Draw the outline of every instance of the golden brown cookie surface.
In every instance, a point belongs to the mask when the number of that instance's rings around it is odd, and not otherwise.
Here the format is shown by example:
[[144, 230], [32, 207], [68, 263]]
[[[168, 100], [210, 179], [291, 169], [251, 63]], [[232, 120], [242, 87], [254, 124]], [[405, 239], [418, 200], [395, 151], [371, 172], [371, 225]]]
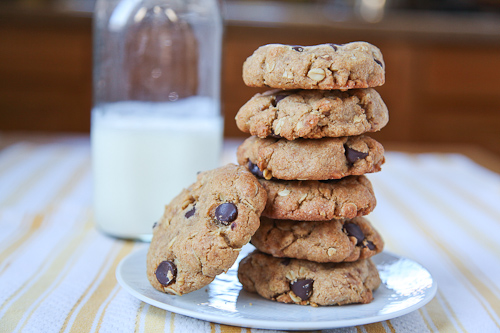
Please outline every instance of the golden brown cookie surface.
[[242, 246], [248, 243], [260, 224], [259, 217], [265, 205], [267, 194], [256, 178], [243, 167], [230, 164], [220, 168], [199, 174], [196, 182], [187, 189], [185, 189], [165, 207], [165, 212], [153, 231], [153, 237], [147, 256], [147, 276], [154, 288], [167, 293], [181, 295], [201, 288], [209, 283], [219, 274], [228, 270], [235, 261]]
[[283, 139], [266, 138], [262, 139], [254, 136], [247, 139], [238, 148], [237, 152], [238, 164], [247, 166], [255, 175], [261, 175], [266, 179], [275, 178], [285, 180], [321, 180], [338, 179], [352, 175], [360, 175], [380, 171], [381, 165], [385, 162], [383, 146], [375, 140], [367, 136], [360, 135], [351, 137], [331, 138], [325, 138], [312, 140], [306, 139], [298, 139], [291, 141]]
[[354, 42], [341, 45], [335, 44], [324, 44], [312, 46], [297, 46], [277, 44], [264, 45], [257, 49], [245, 62], [243, 66], [243, 80], [247, 86], [256, 87], [268, 87], [284, 89], [318, 89], [322, 90], [364, 88], [381, 86], [385, 81], [385, 66], [382, 54], [378, 48], [366, 42]]
[[318, 262], [350, 262], [371, 257], [383, 250], [384, 244], [380, 235], [366, 218], [360, 217], [352, 219], [342, 219], [318, 222], [310, 221], [304, 222], [285, 220], [278, 220], [261, 217], [261, 224], [258, 230], [252, 237], [251, 243], [259, 250], [276, 257], [284, 257], [308, 260]]
[[350, 263], [318, 263], [305, 260], [276, 258], [255, 250], [240, 262], [238, 272], [238, 277], [244, 289], [250, 292], [255, 292], [265, 298], [279, 302], [306, 305], [339, 305], [355, 303], [370, 303], [373, 298], [373, 292], [381, 283], [376, 266], [369, 258]]
[[306, 181], [265, 180], [261, 178], [259, 180], [268, 193], [267, 205], [261, 216], [277, 219], [286, 219], [304, 221], [325, 221], [342, 218], [351, 218], [369, 214], [376, 207], [376, 200], [371, 183], [366, 176], [349, 176], [338, 180], [318, 181], [314, 180]]
[[387, 124], [389, 118], [387, 108], [380, 96], [373, 88], [366, 89], [355, 89], [344, 92], [336, 90], [272, 90], [254, 96], [240, 109], [236, 117], [237, 126], [242, 131], [263, 138], [270, 136], [276, 136], [291, 140], [302, 138], [316, 139], [326, 137], [335, 137], [359, 135], [368, 132], [374, 132], [379, 130]]

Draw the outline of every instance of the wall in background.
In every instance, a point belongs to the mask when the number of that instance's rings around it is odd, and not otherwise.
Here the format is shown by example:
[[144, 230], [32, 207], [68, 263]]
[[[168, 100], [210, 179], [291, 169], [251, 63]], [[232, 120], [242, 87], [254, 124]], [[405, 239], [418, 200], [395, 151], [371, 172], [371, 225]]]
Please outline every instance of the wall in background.
[[[250, 7], [246, 4], [236, 4], [227, 7], [224, 53], [222, 98], [225, 115], [225, 133], [227, 137], [248, 136], [236, 129], [234, 117], [239, 108], [254, 94], [264, 90], [246, 87], [241, 78], [241, 68], [244, 61], [258, 46], [269, 43], [283, 43], [299, 45], [310, 45], [327, 42], [342, 43], [363, 39], [381, 48], [386, 64], [386, 84], [378, 89], [390, 110], [390, 121], [386, 129], [372, 136], [382, 141], [441, 143], [469, 143], [478, 144], [500, 154], [500, 107], [497, 100], [500, 96], [500, 27], [496, 16], [492, 16], [490, 21], [484, 19], [489, 16], [465, 16], [429, 15], [401, 13], [387, 16], [379, 23], [369, 23], [352, 20], [345, 22], [333, 21], [316, 8], [296, 6], [280, 7], [272, 6]], [[13, 131], [88, 132], [90, 128], [91, 86], [91, 22], [90, 15], [46, 11], [41, 14], [36, 12], [3, 12], [0, 23], [0, 131]]]

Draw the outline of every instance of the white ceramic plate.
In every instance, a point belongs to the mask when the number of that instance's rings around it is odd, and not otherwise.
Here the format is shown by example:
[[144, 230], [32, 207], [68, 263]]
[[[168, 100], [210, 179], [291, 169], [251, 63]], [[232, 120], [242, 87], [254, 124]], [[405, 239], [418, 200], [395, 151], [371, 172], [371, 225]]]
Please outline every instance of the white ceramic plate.
[[[382, 284], [374, 293], [374, 300], [368, 304], [314, 307], [280, 303], [267, 300], [255, 294], [244, 291], [237, 279], [237, 263], [225, 274], [220, 275], [209, 285], [197, 291], [181, 296], [168, 295], [153, 289], [146, 276], [146, 247], [125, 257], [117, 268], [116, 276], [120, 285], [131, 294], [141, 300], [154, 306], [176, 313], [216, 323], [253, 328], [291, 330], [314, 330], [353, 326], [388, 320], [409, 313], [427, 304], [434, 296], [437, 290], [437, 285], [428, 271], [418, 263], [386, 252], [376, 255], [373, 259], [379, 270]], [[254, 249], [250, 244], [243, 248], [239, 260]]]

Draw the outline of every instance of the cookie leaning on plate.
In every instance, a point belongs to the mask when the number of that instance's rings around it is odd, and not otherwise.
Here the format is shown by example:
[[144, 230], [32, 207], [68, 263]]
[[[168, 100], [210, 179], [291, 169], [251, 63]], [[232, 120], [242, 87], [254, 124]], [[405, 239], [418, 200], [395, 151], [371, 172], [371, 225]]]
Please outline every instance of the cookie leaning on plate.
[[360, 175], [380, 171], [381, 165], [385, 162], [383, 145], [369, 137], [361, 135], [350, 137], [311, 139], [298, 139], [291, 141], [284, 139], [266, 138], [262, 139], [254, 136], [247, 139], [238, 147], [237, 154], [238, 164], [247, 166], [253, 173], [266, 179], [299, 180], [318, 180], [339, 179], [351, 175]]
[[373, 298], [372, 291], [379, 287], [381, 281], [376, 266], [370, 259], [359, 260], [351, 263], [318, 263], [305, 260], [276, 258], [255, 250], [240, 262], [238, 272], [238, 277], [244, 289], [250, 292], [255, 292], [265, 298], [285, 303], [294, 303], [302, 305], [339, 305], [355, 303], [369, 303]]
[[318, 89], [322, 90], [364, 88], [381, 86], [385, 81], [385, 67], [382, 54], [378, 48], [366, 42], [354, 42], [341, 45], [335, 44], [324, 44], [313, 46], [297, 46], [277, 44], [271, 44], [259, 47], [243, 64], [243, 79], [246, 85], [252, 87], [268, 87], [284, 89]]
[[266, 207], [262, 215], [270, 218], [281, 219], [287, 219], [303, 221], [328, 221], [333, 219], [348, 218], [369, 214], [376, 207], [376, 200], [371, 183], [366, 176], [360, 175], [358, 176], [349, 176], [338, 180], [318, 181], [314, 180], [302, 181], [267, 180], [259, 178], [260, 183], [264, 186], [268, 194]]
[[185, 189], [166, 206], [163, 216], [153, 230], [153, 237], [147, 256], [147, 276], [153, 287], [163, 292], [180, 295], [199, 289], [208, 284], [219, 274], [228, 270], [234, 263], [242, 246], [248, 243], [260, 224], [259, 218], [266, 202], [267, 193], [255, 177], [243, 167], [230, 164], [220, 168], [199, 174], [196, 182], [187, 189]]
[[381, 237], [368, 220], [362, 217], [351, 219], [341, 219], [317, 222], [310, 221], [306, 222], [285, 220], [275, 220], [261, 217], [261, 225], [252, 238], [251, 243], [259, 250], [275, 257], [284, 257], [309, 260], [316, 262], [350, 262], [371, 257], [383, 250], [384, 243]]
[[299, 138], [316, 139], [326, 137], [354, 136], [368, 132], [374, 132], [379, 130], [387, 124], [389, 118], [387, 108], [379, 94], [373, 88], [349, 90], [345, 92], [335, 90], [271, 90], [254, 96], [241, 108], [236, 116], [237, 127], [242, 131], [263, 138], [270, 136], [277, 136], [292, 140]]

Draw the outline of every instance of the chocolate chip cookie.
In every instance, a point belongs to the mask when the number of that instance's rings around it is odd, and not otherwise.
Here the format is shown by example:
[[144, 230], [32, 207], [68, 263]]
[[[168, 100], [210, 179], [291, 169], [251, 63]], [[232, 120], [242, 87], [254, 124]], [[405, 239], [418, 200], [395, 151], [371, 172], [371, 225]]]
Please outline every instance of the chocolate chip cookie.
[[320, 181], [297, 181], [271, 180], [259, 179], [266, 190], [268, 194], [266, 206], [261, 216], [277, 219], [286, 219], [308, 221], [325, 221], [342, 218], [353, 218], [357, 216], [366, 215], [373, 211], [376, 205], [376, 200], [371, 183], [366, 176], [349, 176], [338, 180]]
[[302, 305], [340, 305], [354, 303], [370, 303], [373, 298], [372, 292], [380, 285], [381, 281], [375, 264], [369, 259], [365, 259], [350, 263], [318, 263], [305, 260], [276, 258], [255, 250], [240, 262], [238, 272], [238, 277], [244, 289], [250, 292], [255, 292], [267, 299], [285, 303], [294, 303]]
[[284, 139], [250, 137], [239, 146], [237, 152], [238, 164], [247, 166], [255, 175], [268, 179], [273, 178], [287, 180], [320, 180], [337, 179], [352, 175], [360, 175], [380, 171], [381, 165], [385, 162], [383, 145], [368, 136], [358, 136], [335, 138], [325, 138], [312, 140], [308, 139], [298, 139], [291, 141]]
[[366, 89], [355, 89], [344, 92], [336, 90], [329, 91], [325, 90], [273, 90], [256, 95], [241, 108], [236, 116], [236, 122], [239, 129], [244, 132], [263, 138], [270, 136], [276, 136], [292, 140], [299, 138], [317, 139], [324, 137], [332, 137], [351, 136], [378, 131], [386, 125], [389, 119], [387, 108], [379, 94], [372, 88]]
[[297, 46], [277, 44], [271, 44], [259, 47], [243, 64], [243, 79], [246, 85], [252, 87], [268, 87], [284, 89], [317, 89], [322, 90], [339, 89], [343, 90], [357, 88], [377, 87], [385, 83], [385, 66], [382, 54], [378, 48], [366, 42], [354, 42], [342, 45], [334, 44], [325, 44], [313, 46]]
[[147, 256], [147, 276], [154, 288], [166, 293], [180, 295], [194, 291], [208, 284], [219, 274], [228, 270], [235, 261], [242, 246], [248, 243], [260, 224], [259, 217], [265, 205], [267, 194], [256, 178], [243, 167], [230, 164], [223, 167], [199, 174], [196, 182], [188, 188], [184, 190], [168, 204], [162, 217], [153, 229], [153, 237]]
[[368, 258], [382, 251], [384, 246], [383, 240], [367, 219], [360, 217], [352, 219], [343, 219], [315, 222], [304, 222], [285, 220], [278, 220], [261, 217], [261, 224], [258, 230], [252, 237], [251, 243], [259, 250], [275, 257], [286, 257], [298, 259], [304, 259], [317, 262], [349, 262]]

